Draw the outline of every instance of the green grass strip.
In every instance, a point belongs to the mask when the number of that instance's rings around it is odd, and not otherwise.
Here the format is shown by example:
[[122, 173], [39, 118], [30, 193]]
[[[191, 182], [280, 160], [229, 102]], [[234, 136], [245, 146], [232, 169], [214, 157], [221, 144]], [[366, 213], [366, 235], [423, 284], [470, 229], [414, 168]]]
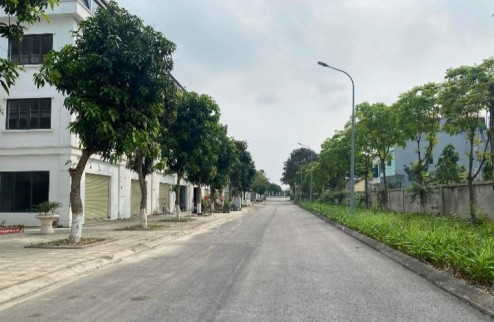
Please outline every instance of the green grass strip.
[[411, 256], [439, 267], [476, 284], [492, 287], [494, 283], [494, 224], [485, 221], [475, 225], [459, 218], [412, 214], [399, 214], [388, 212], [379, 212], [357, 209], [354, 216], [350, 216], [348, 207], [337, 206], [317, 203], [300, 203], [303, 208], [316, 212]]

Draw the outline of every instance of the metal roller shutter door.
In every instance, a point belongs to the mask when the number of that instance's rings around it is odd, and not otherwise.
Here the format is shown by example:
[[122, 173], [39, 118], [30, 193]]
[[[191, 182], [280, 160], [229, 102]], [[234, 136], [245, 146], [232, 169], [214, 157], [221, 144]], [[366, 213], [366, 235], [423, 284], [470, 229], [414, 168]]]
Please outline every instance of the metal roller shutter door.
[[109, 216], [110, 176], [106, 176], [90, 174], [86, 174], [85, 189], [85, 206], [84, 213], [86, 219], [95, 219], [108, 218]]
[[160, 211], [164, 211], [169, 212], [169, 198], [170, 186], [169, 184], [161, 183], [160, 182], [159, 191], [159, 195]]
[[141, 191], [140, 187], [139, 182], [138, 180], [131, 180], [131, 215], [139, 215], [140, 209], [141, 195]]

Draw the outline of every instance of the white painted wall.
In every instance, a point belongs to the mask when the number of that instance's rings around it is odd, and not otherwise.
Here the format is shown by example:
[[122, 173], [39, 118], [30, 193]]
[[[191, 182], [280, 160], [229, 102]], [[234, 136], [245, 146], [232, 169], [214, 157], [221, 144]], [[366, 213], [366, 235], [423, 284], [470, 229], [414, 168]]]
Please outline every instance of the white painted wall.
[[[63, 206], [57, 211], [60, 215], [59, 225], [70, 226], [72, 217], [70, 209], [70, 177], [67, 170], [77, 163], [81, 154], [77, 137], [70, 134], [67, 128], [70, 121], [74, 119], [63, 105], [63, 96], [50, 86], [38, 89], [34, 84], [33, 76], [39, 69], [41, 65], [27, 65], [8, 95], [1, 89], [0, 94], [0, 109], [5, 112], [0, 114], [0, 171], [50, 171], [49, 200], [61, 202]], [[112, 220], [130, 218], [131, 179], [137, 179], [137, 174], [125, 168], [125, 163], [111, 164], [95, 156], [89, 160], [84, 173], [110, 176], [110, 216]], [[29, 28], [27, 34], [53, 33], [53, 46], [56, 50], [61, 49], [64, 45], [73, 43], [72, 31], [76, 29], [79, 21], [88, 17], [92, 13], [76, 0], [61, 0], [60, 4], [53, 12], [49, 12], [49, 22], [42, 20]], [[52, 98], [51, 129], [41, 130], [6, 130], [6, 107], [7, 99], [38, 98]], [[158, 172], [147, 177], [148, 189], [147, 209], [149, 214], [158, 209], [159, 183], [176, 184], [176, 176], [164, 176]], [[23, 224], [29, 226], [39, 226], [40, 224], [33, 213], [0, 213], [0, 222], [6, 220], [6, 225]], [[192, 185], [183, 180], [182, 185], [187, 185], [187, 209], [192, 210], [193, 191]], [[85, 174], [81, 180], [81, 199], [85, 202]], [[0, 38], [0, 48], [8, 49], [8, 41], [4, 38]], [[175, 202], [175, 193], [170, 194], [170, 210], [173, 211]], [[0, 11], [0, 21], [7, 22], [9, 17]], [[8, 54], [6, 50], [0, 50], [0, 57], [7, 58]]]

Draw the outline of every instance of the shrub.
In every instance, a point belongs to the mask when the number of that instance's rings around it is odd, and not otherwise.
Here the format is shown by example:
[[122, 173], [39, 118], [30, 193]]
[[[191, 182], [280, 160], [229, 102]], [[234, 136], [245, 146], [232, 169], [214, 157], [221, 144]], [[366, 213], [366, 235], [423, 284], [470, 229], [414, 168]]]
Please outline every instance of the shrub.
[[319, 198], [319, 202], [327, 204], [336, 205], [342, 205], [344, 201], [348, 196], [348, 192], [339, 190], [341, 191], [327, 191], [322, 194]]

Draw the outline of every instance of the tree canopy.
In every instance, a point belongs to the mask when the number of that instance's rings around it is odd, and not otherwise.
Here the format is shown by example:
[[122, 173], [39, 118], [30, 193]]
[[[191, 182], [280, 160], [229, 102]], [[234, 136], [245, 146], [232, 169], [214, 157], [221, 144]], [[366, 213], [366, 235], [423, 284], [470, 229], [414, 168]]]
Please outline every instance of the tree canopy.
[[172, 55], [176, 46], [162, 34], [145, 25], [142, 20], [119, 7], [114, 1], [110, 1], [105, 9], [99, 8], [95, 15], [81, 22], [78, 30], [74, 32], [75, 41], [73, 45], [67, 45], [59, 51], [53, 51], [48, 54], [40, 71], [35, 77], [38, 85], [50, 84], [66, 96], [64, 105], [75, 118], [69, 125], [70, 131], [77, 135], [83, 153], [76, 167], [69, 170], [72, 180], [71, 194], [70, 198], [73, 215], [73, 222], [70, 240], [77, 243], [81, 235], [83, 210], [80, 195], [80, 180], [86, 164], [90, 156], [97, 153], [105, 160], [116, 161], [127, 151], [146, 149], [159, 132], [160, 128], [159, 119], [164, 110], [163, 97], [165, 89], [170, 86], [169, 73], [173, 66]]
[[211, 188], [216, 190], [220, 190], [229, 185], [230, 178], [233, 172], [234, 167], [238, 161], [236, 158], [236, 147], [233, 139], [228, 137], [227, 134], [226, 126], [223, 126], [219, 139], [217, 143], [218, 151], [217, 157], [218, 159], [215, 166], [216, 170], [215, 174], [209, 184]]
[[[41, 16], [44, 16], [45, 10], [49, 8], [53, 9], [59, 2], [59, 0], [25, 0], [21, 1], [17, 0], [3, 0], [0, 4], [0, 8], [2, 8], [9, 17], [12, 16], [16, 18], [6, 22], [0, 22], [0, 36], [6, 38], [10, 41], [15, 40], [21, 40], [29, 25], [39, 21]], [[15, 63], [11, 62], [10, 57], [6, 59], [0, 57], [0, 84], [8, 94], [10, 87], [14, 85], [16, 79], [19, 75], [20, 66]]]
[[297, 178], [297, 173], [300, 167], [310, 163], [318, 158], [317, 153], [305, 147], [301, 147], [292, 151], [288, 159], [284, 163], [283, 173], [282, 175], [281, 182], [288, 185], [294, 189]]
[[375, 156], [379, 159], [383, 175], [384, 184], [383, 199], [383, 206], [387, 208], [387, 185], [386, 166], [387, 162], [393, 159], [392, 148], [397, 145], [404, 145], [404, 139], [398, 122], [397, 115], [391, 107], [383, 103], [376, 103], [372, 104], [364, 102], [359, 104], [359, 108], [356, 114], [357, 121], [364, 130], [370, 144], [370, 150], [374, 151]]
[[256, 171], [255, 165], [250, 152], [248, 150], [248, 145], [246, 141], [232, 140], [235, 147], [234, 152], [235, 153], [234, 160], [235, 160], [233, 165], [229, 183], [230, 187], [231, 195], [235, 196], [239, 195], [239, 193], [250, 190], [251, 185]]
[[[489, 140], [485, 140], [483, 145], [476, 149], [476, 145], [480, 143], [477, 138], [477, 135], [481, 135], [486, 130], [483, 118], [479, 114], [489, 106], [490, 99], [489, 95], [490, 77], [482, 66], [460, 66], [460, 67], [448, 69], [445, 76], [444, 88], [441, 94], [442, 109], [442, 113], [446, 118], [446, 123], [444, 128], [449, 134], [454, 135], [465, 132], [469, 143], [468, 164], [466, 178], [469, 188], [470, 217], [474, 222], [476, 219], [476, 198], [473, 186], [473, 182], [479, 175], [484, 165], [486, 160], [490, 155], [488, 151]], [[477, 167], [474, 166], [474, 159], [479, 163]]]
[[350, 155], [351, 151], [350, 138], [350, 131], [347, 129], [336, 131], [334, 135], [324, 141], [321, 147], [321, 151], [319, 161], [321, 169], [325, 176], [326, 187], [332, 190], [342, 190], [345, 188], [347, 180], [350, 176]]
[[440, 129], [441, 109], [438, 99], [440, 92], [440, 85], [435, 83], [428, 83], [428, 84], [417, 86], [406, 92], [401, 94], [398, 101], [394, 104], [394, 108], [397, 114], [400, 130], [406, 140], [412, 141], [415, 145], [416, 160], [409, 165], [405, 169], [412, 184], [412, 198], [419, 197], [421, 214], [425, 212], [425, 206], [427, 199], [427, 195], [431, 188], [432, 180], [428, 171], [429, 161], [433, 156], [434, 147], [437, 145], [437, 133]]
[[[220, 114], [219, 107], [211, 97], [203, 94], [201, 95], [195, 92], [181, 92], [178, 96], [176, 106], [172, 109], [165, 111], [162, 120], [162, 126], [167, 129], [162, 134], [160, 138], [162, 157], [166, 162], [169, 171], [177, 174], [177, 183], [175, 188], [176, 198], [176, 206], [177, 216], [179, 216], [179, 211], [180, 183], [183, 178], [190, 173], [192, 179], [199, 180], [199, 176], [205, 175], [202, 166], [203, 161], [208, 163], [208, 171], [214, 171], [209, 165], [214, 165], [217, 161], [217, 152], [215, 144], [220, 137], [214, 132], [218, 130]], [[213, 160], [204, 160], [204, 158], [213, 158]]]
[[270, 186], [270, 184], [269, 180], [266, 176], [265, 172], [262, 169], [257, 171], [256, 172], [253, 179], [252, 186], [252, 191], [253, 191], [261, 195], [263, 195], [266, 193]]

